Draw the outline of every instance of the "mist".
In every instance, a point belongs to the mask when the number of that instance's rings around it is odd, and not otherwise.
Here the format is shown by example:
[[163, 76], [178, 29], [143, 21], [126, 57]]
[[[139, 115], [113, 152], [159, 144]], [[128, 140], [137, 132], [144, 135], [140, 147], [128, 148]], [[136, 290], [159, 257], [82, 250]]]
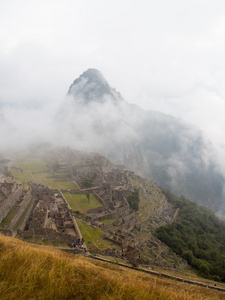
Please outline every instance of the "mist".
[[[188, 151], [195, 151], [197, 158], [192, 158], [198, 168], [209, 168], [213, 160], [213, 170], [218, 170], [225, 176], [224, 160], [225, 156], [225, 120], [223, 115], [225, 110], [224, 70], [223, 66], [225, 51], [225, 1], [200, 1], [183, 3], [173, 0], [168, 3], [160, 1], [123, 2], [115, 1], [109, 4], [101, 0], [96, 3], [87, 0], [77, 3], [71, 0], [67, 0], [62, 3], [49, 0], [41, 0], [36, 4], [28, 0], [14, 1], [2, 3], [0, 15], [0, 77], [0, 152], [5, 155], [33, 144], [48, 142], [54, 145], [66, 145], [83, 150], [92, 151], [99, 151], [119, 163], [133, 161], [136, 153], [137, 161], [134, 167], [140, 174], [151, 176], [152, 169], [145, 160], [146, 153], [152, 160], [161, 158], [168, 170], [168, 174], [177, 180], [181, 174], [189, 174], [190, 168], [184, 158], [191, 159]], [[74, 100], [66, 94], [72, 81], [90, 67], [100, 70], [112, 87], [116, 88], [125, 100], [121, 100], [119, 107], [112, 103], [114, 90], [100, 103], [91, 101], [88, 105], [82, 106], [82, 94]], [[165, 141], [154, 148], [154, 156], [148, 147], [158, 137]], [[141, 121], [143, 119], [153, 118], [155, 123], [149, 123], [146, 130]], [[177, 132], [178, 139], [168, 137], [169, 131], [174, 137], [178, 127], [183, 129]], [[167, 147], [170, 154], [170, 159], [163, 160]], [[151, 134], [146, 147], [144, 140], [148, 135], [148, 130]], [[177, 121], [171, 126], [170, 116], [175, 117]], [[114, 155], [116, 148], [120, 154]], [[159, 129], [159, 122], [164, 122]], [[117, 100], [121, 98], [115, 93]], [[141, 141], [144, 148], [140, 148]]]

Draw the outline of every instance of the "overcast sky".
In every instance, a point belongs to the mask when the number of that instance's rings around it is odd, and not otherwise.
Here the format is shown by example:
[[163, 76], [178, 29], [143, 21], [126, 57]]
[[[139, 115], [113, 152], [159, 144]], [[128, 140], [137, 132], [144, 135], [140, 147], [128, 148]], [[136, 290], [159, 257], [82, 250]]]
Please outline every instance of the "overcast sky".
[[120, 92], [126, 101], [135, 103], [145, 109], [158, 110], [184, 119], [199, 126], [204, 130], [215, 145], [224, 151], [225, 131], [225, 0], [196, 0], [192, 1], [176, 0], [131, 0], [127, 1], [91, 0], [35, 0], [0, 0], [0, 108], [13, 103], [20, 108], [36, 106], [42, 108], [62, 100], [70, 85], [82, 72], [89, 68], [96, 68], [100, 70], [110, 85]]

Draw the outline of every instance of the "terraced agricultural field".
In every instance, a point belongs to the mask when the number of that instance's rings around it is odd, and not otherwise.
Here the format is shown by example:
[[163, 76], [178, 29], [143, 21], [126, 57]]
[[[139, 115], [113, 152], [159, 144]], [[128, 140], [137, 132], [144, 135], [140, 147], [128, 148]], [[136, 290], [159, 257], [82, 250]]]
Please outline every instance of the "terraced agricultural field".
[[26, 208], [23, 212], [22, 214], [13, 228], [14, 230], [17, 229], [18, 225], [19, 227], [20, 225], [24, 220], [24, 218], [25, 218], [28, 211], [33, 204], [34, 203], [34, 199], [32, 198]]
[[98, 207], [102, 207], [102, 205], [95, 197], [93, 193], [90, 193], [90, 195], [89, 202], [86, 194], [72, 194], [68, 192], [64, 192], [63, 194], [70, 206], [74, 212], [78, 210], [81, 212], [84, 212], [90, 210], [88, 209], [93, 209]]
[[[65, 181], [64, 180], [60, 181], [60, 178], [57, 179], [53, 178], [53, 175], [49, 173], [49, 171], [46, 165], [47, 163], [42, 159], [38, 158], [34, 158], [32, 159], [28, 159], [21, 161], [15, 161], [12, 165], [17, 168], [22, 169], [20, 170], [16, 169], [12, 167], [11, 172], [12, 170], [13, 175], [18, 182], [21, 183], [32, 181], [38, 183], [48, 186], [53, 189], [66, 189], [64, 190], [71, 189], [77, 189], [76, 185], [69, 180]], [[41, 172], [39, 173], [34, 173], [36, 172]]]
[[4, 217], [1, 223], [0, 222], [0, 227], [2, 228], [7, 227], [9, 226], [12, 220], [15, 216], [17, 213], [19, 209], [19, 206], [15, 206], [13, 207], [12, 207], [8, 214], [7, 214], [5, 218]]
[[100, 221], [105, 224], [111, 223], [118, 220], [118, 218], [110, 218], [108, 219], [104, 219]]
[[102, 237], [104, 234], [104, 233], [100, 228], [96, 227], [92, 227], [87, 224], [87, 223], [82, 221], [78, 219], [76, 219], [78, 225], [82, 235], [89, 250], [93, 249], [93, 252], [95, 247], [101, 250], [103, 250], [107, 248], [119, 248], [119, 246], [109, 241], [103, 239]]

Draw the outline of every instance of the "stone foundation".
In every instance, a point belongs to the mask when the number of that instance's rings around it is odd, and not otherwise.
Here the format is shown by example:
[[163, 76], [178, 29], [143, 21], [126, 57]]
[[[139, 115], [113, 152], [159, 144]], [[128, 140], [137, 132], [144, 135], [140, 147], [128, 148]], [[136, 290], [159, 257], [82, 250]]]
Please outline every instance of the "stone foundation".
[[60, 233], [55, 231], [55, 230], [47, 228], [38, 228], [40, 229], [35, 229], [22, 232], [23, 231], [18, 231], [18, 234], [22, 236], [24, 238], [32, 238], [36, 237], [49, 240], [50, 242], [54, 242], [65, 243], [69, 246], [71, 246], [72, 242], [74, 241], [75, 237], [64, 233]]

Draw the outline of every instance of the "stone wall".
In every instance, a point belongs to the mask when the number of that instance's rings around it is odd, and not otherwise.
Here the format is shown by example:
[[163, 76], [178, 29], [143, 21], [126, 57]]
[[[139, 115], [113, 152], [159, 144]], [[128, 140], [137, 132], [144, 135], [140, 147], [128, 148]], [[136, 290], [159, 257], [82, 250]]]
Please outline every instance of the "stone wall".
[[[32, 197], [31, 194], [30, 190], [29, 192], [28, 190], [24, 197], [21, 203], [20, 202], [20, 206], [19, 210], [11, 222], [10, 227], [8, 228], [12, 229], [13, 229], [13, 228], [16, 224], [19, 219], [28, 205]], [[20, 225], [20, 229], [22, 229], [21, 227]], [[28, 214], [29, 216], [29, 211]]]
[[7, 229], [0, 228], [0, 233], [6, 236], [11, 236], [12, 234], [11, 230]]
[[116, 218], [117, 216], [117, 212], [115, 211], [111, 211], [113, 212], [97, 217], [93, 219], [96, 220], [100, 221], [105, 219]]
[[71, 246], [72, 242], [74, 241], [75, 237], [64, 233], [60, 233], [55, 231], [55, 230], [47, 228], [37, 228], [39, 229], [35, 229], [22, 232], [23, 231], [18, 231], [18, 235], [19, 234], [24, 238], [31, 238], [36, 237], [49, 240], [50, 242], [54, 242], [65, 243], [70, 246]]
[[19, 199], [21, 195], [23, 190], [23, 186], [22, 185], [18, 185], [17, 188], [14, 193], [9, 194], [6, 200], [1, 203], [0, 208], [0, 221], [7, 215], [10, 210], [15, 204]]
[[127, 205], [129, 204], [125, 205], [117, 209], [118, 214], [119, 216], [123, 216], [125, 213], [130, 211], [129, 205]]
[[94, 190], [94, 195], [100, 203], [104, 206], [104, 201]]
[[75, 230], [76, 233], [79, 239], [80, 238], [81, 240], [82, 236], [82, 235], [78, 226], [75, 218], [72, 213], [72, 210], [69, 204], [63, 194], [61, 192], [61, 195], [68, 207], [71, 213], [71, 216], [72, 220]]
[[96, 214], [100, 212], [100, 211], [104, 211], [104, 207], [100, 206], [99, 207], [87, 210], [86, 212], [89, 214]]

